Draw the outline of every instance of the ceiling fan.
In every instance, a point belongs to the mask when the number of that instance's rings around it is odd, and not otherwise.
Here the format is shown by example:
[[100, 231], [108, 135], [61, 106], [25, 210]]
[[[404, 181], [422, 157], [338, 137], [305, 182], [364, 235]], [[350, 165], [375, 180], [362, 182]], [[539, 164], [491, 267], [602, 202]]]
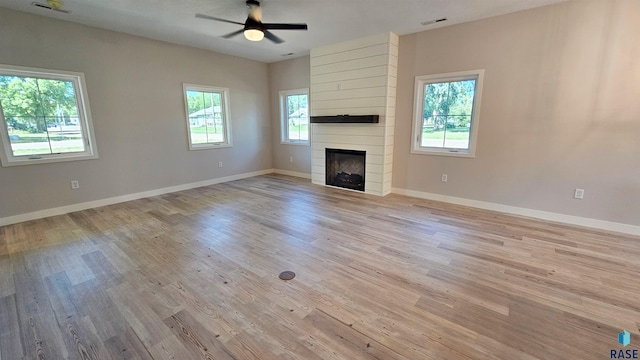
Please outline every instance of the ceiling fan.
[[243, 29], [238, 30], [222, 36], [224, 38], [231, 38], [243, 32], [246, 39], [252, 41], [260, 41], [265, 37], [275, 43], [281, 43], [285, 41], [268, 30], [308, 30], [307, 24], [303, 24], [263, 23], [262, 20], [262, 15], [259, 1], [255, 0], [247, 0], [246, 5], [249, 10], [249, 15], [244, 23], [233, 21], [202, 14], [196, 14], [195, 17], [198, 18], [213, 20], [235, 24], [243, 26]]

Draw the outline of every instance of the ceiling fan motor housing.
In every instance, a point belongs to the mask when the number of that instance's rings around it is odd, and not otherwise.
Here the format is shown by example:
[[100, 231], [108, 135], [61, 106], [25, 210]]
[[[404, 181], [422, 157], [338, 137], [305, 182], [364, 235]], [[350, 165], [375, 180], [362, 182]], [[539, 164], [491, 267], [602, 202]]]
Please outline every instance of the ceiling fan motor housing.
[[244, 29], [246, 30], [253, 29], [263, 31], [263, 29], [262, 22], [258, 21], [251, 17], [248, 17], [244, 25]]

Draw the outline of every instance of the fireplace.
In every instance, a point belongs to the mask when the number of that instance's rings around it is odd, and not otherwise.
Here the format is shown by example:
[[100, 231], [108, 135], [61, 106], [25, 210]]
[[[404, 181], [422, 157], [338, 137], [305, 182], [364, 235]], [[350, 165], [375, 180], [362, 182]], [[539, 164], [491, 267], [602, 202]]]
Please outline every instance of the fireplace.
[[326, 185], [335, 186], [360, 191], [365, 191], [365, 167], [366, 151], [334, 149], [325, 148], [326, 162]]

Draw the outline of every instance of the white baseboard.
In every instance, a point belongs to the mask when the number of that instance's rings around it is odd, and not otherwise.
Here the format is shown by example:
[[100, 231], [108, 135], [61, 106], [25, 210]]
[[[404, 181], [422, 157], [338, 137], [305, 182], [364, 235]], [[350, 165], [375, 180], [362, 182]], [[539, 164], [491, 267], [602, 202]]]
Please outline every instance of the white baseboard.
[[478, 208], [540, 219], [550, 221], [593, 228], [603, 230], [624, 233], [634, 235], [640, 235], [640, 226], [581, 217], [557, 213], [517, 207], [463, 198], [449, 196], [437, 194], [397, 188], [392, 188], [392, 193], [425, 199]]
[[[103, 199], [75, 204], [6, 217], [0, 219], [0, 226], [8, 225], [78, 211], [150, 197], [206, 186], [257, 176], [274, 173], [310, 179], [310, 174], [294, 172], [277, 169], [268, 169], [257, 171], [185, 184], [168, 187]], [[624, 233], [634, 235], [640, 235], [640, 226], [606, 221], [556, 213], [486, 202], [437, 194], [397, 188], [392, 188], [392, 193], [431, 200], [444, 202], [529, 217], [604, 230]]]
[[273, 173], [274, 169], [266, 169], [252, 172], [195, 182], [146, 191], [137, 193], [86, 202], [37, 211], [8, 217], [0, 218], [0, 226], [2, 226], [53, 216], [61, 215], [73, 212], [104, 206], [150, 197], [206, 186], [262, 175]]
[[309, 173], [294, 172], [292, 171], [278, 169], [274, 169], [273, 172], [277, 174], [287, 175], [290, 176], [302, 178], [307, 179], [311, 179], [311, 174]]

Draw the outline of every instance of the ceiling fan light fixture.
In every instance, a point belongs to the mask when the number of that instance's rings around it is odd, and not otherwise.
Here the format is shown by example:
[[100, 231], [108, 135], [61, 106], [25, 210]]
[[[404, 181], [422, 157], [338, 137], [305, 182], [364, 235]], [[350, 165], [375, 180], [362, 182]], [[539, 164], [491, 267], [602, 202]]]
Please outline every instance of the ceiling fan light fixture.
[[244, 31], [244, 35], [247, 40], [252, 41], [261, 41], [264, 37], [264, 32], [258, 29], [247, 29], [245, 30]]
[[46, 2], [51, 8], [55, 10], [59, 10], [61, 9], [63, 5], [63, 1], [61, 0], [47, 0]]

